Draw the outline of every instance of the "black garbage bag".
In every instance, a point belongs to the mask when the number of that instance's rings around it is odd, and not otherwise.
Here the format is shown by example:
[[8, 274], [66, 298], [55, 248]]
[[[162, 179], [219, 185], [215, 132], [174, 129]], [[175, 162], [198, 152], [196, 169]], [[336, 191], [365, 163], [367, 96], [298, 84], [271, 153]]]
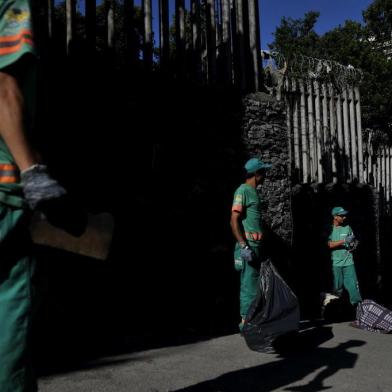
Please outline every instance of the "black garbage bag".
[[249, 309], [242, 332], [248, 347], [252, 350], [260, 352], [270, 352], [272, 343], [277, 337], [291, 331], [298, 331], [300, 318], [299, 306], [297, 298], [290, 288], [278, 273], [269, 259], [261, 263], [259, 286], [256, 298]]

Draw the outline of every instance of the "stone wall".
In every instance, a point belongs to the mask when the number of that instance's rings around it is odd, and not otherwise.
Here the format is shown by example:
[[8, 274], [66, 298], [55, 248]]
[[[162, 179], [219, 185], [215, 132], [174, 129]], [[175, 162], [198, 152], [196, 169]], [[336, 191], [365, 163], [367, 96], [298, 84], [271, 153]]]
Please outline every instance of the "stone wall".
[[273, 165], [268, 171], [265, 181], [260, 191], [263, 202], [263, 217], [266, 236], [265, 241], [267, 255], [273, 258], [276, 263], [285, 269], [290, 262], [290, 255], [293, 232], [293, 224], [291, 210], [291, 196], [290, 181], [287, 170], [289, 159], [288, 138], [285, 108], [283, 103], [264, 93], [257, 93], [246, 96], [243, 100], [242, 131], [242, 138], [247, 158], [256, 156], [262, 158], [262, 160]]

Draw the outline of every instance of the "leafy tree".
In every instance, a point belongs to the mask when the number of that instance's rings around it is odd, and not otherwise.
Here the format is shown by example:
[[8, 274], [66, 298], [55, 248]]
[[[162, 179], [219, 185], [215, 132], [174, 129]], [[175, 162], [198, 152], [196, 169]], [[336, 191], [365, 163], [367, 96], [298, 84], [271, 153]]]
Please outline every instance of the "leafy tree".
[[[388, 7], [392, 0], [377, 0], [364, 12], [365, 20], [365, 25], [352, 21], [346, 21], [344, 25], [336, 28], [320, 36], [314, 30], [320, 13], [314, 12], [309, 12], [301, 19], [283, 18], [275, 33], [275, 39], [270, 48], [282, 53], [289, 59], [296, 54], [300, 54], [312, 57], [334, 60], [344, 65], [350, 65], [363, 71], [363, 79], [360, 87], [362, 98], [364, 128], [368, 127], [379, 130], [388, 135], [392, 140], [392, 63], [384, 52], [382, 46], [376, 44], [374, 27], [381, 16], [386, 20], [390, 20], [391, 11]], [[391, 28], [385, 23], [381, 33], [381, 29], [377, 32], [378, 36], [386, 37]], [[380, 11], [383, 4], [387, 7]]]

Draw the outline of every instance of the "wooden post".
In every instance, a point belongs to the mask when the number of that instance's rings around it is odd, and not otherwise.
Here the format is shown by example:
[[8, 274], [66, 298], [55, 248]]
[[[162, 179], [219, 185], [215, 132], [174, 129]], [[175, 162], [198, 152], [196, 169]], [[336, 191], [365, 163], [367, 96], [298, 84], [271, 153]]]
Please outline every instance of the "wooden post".
[[377, 190], [380, 191], [380, 189], [382, 178], [382, 166], [381, 153], [381, 149], [379, 146], [377, 153]]
[[293, 128], [292, 121], [292, 111], [291, 99], [290, 99], [292, 95], [291, 92], [291, 81], [288, 77], [285, 81], [285, 88], [287, 93], [285, 94], [286, 112], [287, 131], [288, 143], [288, 157], [289, 155], [288, 164], [288, 170], [290, 178], [291, 178], [292, 174], [293, 160], [293, 156], [292, 147], [293, 149], [292, 132]]
[[175, 0], [175, 13], [176, 33], [175, 38], [176, 36], [176, 60], [177, 76], [181, 78], [185, 76], [185, 9], [184, 0]]
[[113, 51], [115, 42], [114, 40], [115, 28], [114, 16], [115, 10], [114, 11], [115, 4], [114, 0], [107, 0], [107, 45], [109, 49], [109, 51]]
[[303, 178], [302, 176], [303, 183], [309, 182], [309, 161], [308, 140], [307, 133], [306, 110], [306, 106], [305, 91], [304, 84], [303, 80], [300, 80], [299, 83], [301, 97], [300, 98], [301, 125], [301, 141], [302, 163], [302, 172]]
[[231, 40], [230, 14], [230, 0], [222, 0], [222, 39], [224, 62], [224, 81], [227, 83], [232, 83], [233, 79], [232, 57], [231, 46], [232, 45]]
[[294, 145], [294, 168], [297, 180], [300, 181], [301, 179], [301, 175], [300, 152], [300, 148], [299, 125], [299, 103], [298, 96], [297, 83], [295, 79], [292, 79], [292, 88], [294, 100], [293, 109], [293, 123]]
[[356, 118], [357, 122], [356, 124], [358, 143], [358, 154], [359, 176], [359, 182], [363, 182], [364, 181], [363, 174], [363, 152], [362, 131], [361, 110], [360, 94], [358, 86], [354, 88], [354, 92], [356, 103]]
[[353, 179], [351, 170], [351, 166], [350, 133], [349, 123], [348, 108], [348, 101], [347, 88], [345, 88], [343, 92], [343, 122], [344, 144], [345, 150], [344, 148], [345, 171], [347, 180], [350, 181]]
[[243, 91], [247, 88], [246, 81], [245, 53], [245, 39], [243, 7], [243, 0], [235, 0], [236, 31], [236, 54], [235, 58], [236, 62], [235, 77], [236, 82]]
[[339, 93], [336, 98], [337, 130], [337, 140], [338, 150], [337, 148], [338, 156], [338, 165], [340, 169], [339, 171], [340, 173], [340, 178], [342, 181], [345, 177], [345, 170], [346, 170], [344, 162], [344, 139], [343, 135], [342, 114], [342, 105], [341, 96]]
[[192, 30], [191, 28], [192, 34], [192, 61], [193, 73], [196, 80], [201, 81], [202, 77], [201, 72], [201, 44], [200, 21], [200, 0], [191, 0], [191, 20]]
[[76, 1], [77, 0], [66, 0], [66, 42], [67, 54], [69, 55], [71, 51], [72, 40], [74, 39], [75, 29]]
[[318, 81], [314, 81], [315, 99], [315, 104], [316, 124], [316, 128], [317, 150], [317, 170], [318, 184], [323, 182], [323, 140], [321, 128], [321, 118], [320, 95], [320, 87]]
[[143, 0], [143, 10], [144, 32], [143, 58], [146, 71], [152, 71], [153, 52], [152, 31], [152, 9], [151, 0]]
[[169, 66], [170, 46], [169, 40], [170, 36], [169, 25], [169, 7], [168, 0], [159, 0], [159, 19], [160, 33], [159, 37], [160, 47], [160, 65], [162, 70], [167, 71]]
[[309, 80], [307, 83], [307, 96], [308, 118], [309, 141], [310, 161], [310, 172], [312, 182], [316, 180], [317, 166], [317, 145], [315, 136], [314, 117], [314, 108], [313, 93], [312, 82]]
[[48, 33], [48, 38], [51, 40], [53, 37], [54, 17], [54, 0], [47, 0], [47, 11]]
[[373, 177], [373, 185], [377, 190], [377, 185], [378, 175], [379, 169], [377, 165], [377, 153], [374, 152], [374, 148], [373, 150], [372, 159], [372, 163], [373, 169], [372, 167]]
[[215, 10], [215, 0], [206, 0], [206, 16], [207, 38], [207, 48], [208, 70], [207, 72], [208, 76], [208, 83], [214, 83], [216, 79], [216, 33]]
[[338, 143], [337, 145], [336, 124], [336, 114], [335, 109], [334, 90], [331, 83], [328, 85], [329, 101], [329, 109], [330, 131], [331, 155], [332, 173], [332, 177], [333, 183], [337, 183], [338, 179], [337, 158], [336, 156]]
[[390, 174], [391, 176], [390, 167], [390, 160], [389, 147], [386, 147], [385, 150], [385, 185], [386, 201], [389, 201], [390, 197], [390, 195], [391, 189], [390, 191], [391, 183], [391, 179]]
[[259, 91], [260, 87], [260, 73], [262, 68], [261, 63], [260, 45], [259, 34], [258, 25], [259, 27], [258, 18], [258, 0], [248, 0], [248, 7], [249, 29], [250, 60], [250, 68], [251, 74], [249, 80], [251, 81], [252, 91]]
[[326, 167], [325, 169], [327, 179], [325, 180], [330, 181], [330, 177], [331, 169], [330, 165], [331, 157], [331, 140], [329, 132], [328, 113], [328, 106], [327, 87], [325, 83], [322, 83], [322, 122], [324, 150], [324, 163]]
[[96, 0], [85, 0], [85, 9], [86, 31], [86, 43], [88, 50], [91, 54], [95, 54], [96, 44]]
[[386, 169], [385, 166], [385, 147], [382, 147], [381, 150], [381, 185], [383, 192], [384, 200], [386, 196], [385, 183], [386, 185], [385, 176]]
[[357, 149], [356, 126], [355, 116], [354, 97], [353, 89], [350, 85], [349, 92], [349, 97], [350, 119], [351, 141], [351, 148], [352, 168], [353, 180], [358, 178], [358, 170]]

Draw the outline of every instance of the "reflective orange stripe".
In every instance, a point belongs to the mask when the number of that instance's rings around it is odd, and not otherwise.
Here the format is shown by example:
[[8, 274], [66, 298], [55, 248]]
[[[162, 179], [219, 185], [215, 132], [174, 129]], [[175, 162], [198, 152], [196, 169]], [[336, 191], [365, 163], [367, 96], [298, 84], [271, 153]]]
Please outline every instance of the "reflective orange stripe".
[[18, 169], [16, 165], [10, 164], [0, 164], [0, 170], [13, 170], [17, 171]]
[[18, 178], [17, 177], [5, 176], [0, 176], [0, 183], [16, 183], [18, 182]]
[[9, 47], [1, 48], [0, 46], [0, 55], [14, 53], [20, 50], [22, 46], [26, 43], [33, 45], [33, 42], [29, 39], [22, 38], [20, 42], [17, 45]]
[[232, 207], [232, 211], [242, 212], [243, 208], [243, 206], [239, 204], [234, 204]]
[[30, 37], [27, 39], [31, 39], [33, 35], [31, 30], [21, 30], [19, 33], [11, 36], [6, 36], [0, 37], [0, 42], [10, 42], [15, 41], [21, 38], [26, 35]]
[[12, 164], [0, 164], [0, 183], [15, 183], [19, 182], [19, 171], [17, 166]]
[[246, 232], [245, 234], [246, 238], [251, 240], [260, 241], [262, 238], [262, 233], [258, 232]]

